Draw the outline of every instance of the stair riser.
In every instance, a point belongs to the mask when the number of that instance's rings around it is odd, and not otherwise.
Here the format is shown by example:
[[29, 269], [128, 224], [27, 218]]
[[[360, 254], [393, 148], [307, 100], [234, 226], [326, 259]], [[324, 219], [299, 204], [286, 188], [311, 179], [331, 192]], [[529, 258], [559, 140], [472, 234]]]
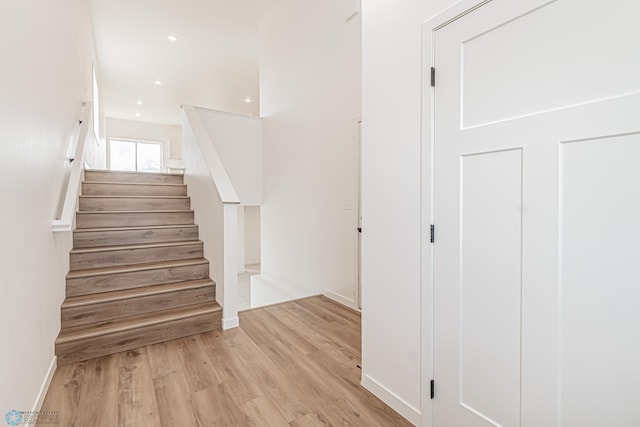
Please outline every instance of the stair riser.
[[114, 246], [118, 245], [169, 242], [194, 240], [198, 240], [198, 230], [197, 226], [188, 226], [184, 227], [165, 229], [154, 229], [107, 231], [74, 232], [73, 239], [74, 248], [84, 248], [106, 246]]
[[146, 270], [125, 272], [85, 277], [71, 278], [66, 280], [66, 296], [72, 296], [90, 294], [126, 289], [130, 289], [145, 286], [167, 283], [173, 283], [181, 281], [203, 279], [209, 278], [209, 267], [207, 262], [202, 264]]
[[62, 308], [62, 328], [67, 328], [107, 321], [129, 316], [156, 312], [162, 310], [187, 306], [192, 304], [211, 303], [215, 302], [215, 285], [165, 293], [96, 304], [79, 307], [67, 308]]
[[183, 212], [140, 212], [106, 213], [88, 213], [78, 212], [76, 215], [76, 227], [81, 229], [86, 228], [119, 227], [142, 226], [194, 224], [194, 214], [191, 210]]
[[127, 249], [86, 253], [70, 253], [70, 270], [77, 270], [135, 264], [158, 262], [162, 261], [192, 259], [203, 258], [203, 243], [185, 245], [153, 248]]
[[170, 198], [130, 198], [108, 197], [93, 198], [91, 197], [81, 197], [79, 203], [79, 211], [125, 211], [148, 210], [190, 210], [190, 202], [189, 198], [172, 199]]
[[148, 185], [142, 184], [136, 185], [104, 183], [99, 183], [83, 182], [82, 187], [82, 195], [99, 195], [134, 196], [187, 196], [187, 188], [183, 185]]
[[99, 171], [85, 171], [85, 176], [84, 180], [87, 182], [118, 182], [141, 183], [150, 183], [183, 184], [183, 175], [161, 175], [153, 174], [135, 173], [137, 174], [129, 173], [107, 172]]
[[103, 356], [136, 348], [208, 331], [221, 329], [221, 312], [200, 315], [156, 325], [148, 326], [126, 331], [56, 345], [57, 364], [62, 365]]

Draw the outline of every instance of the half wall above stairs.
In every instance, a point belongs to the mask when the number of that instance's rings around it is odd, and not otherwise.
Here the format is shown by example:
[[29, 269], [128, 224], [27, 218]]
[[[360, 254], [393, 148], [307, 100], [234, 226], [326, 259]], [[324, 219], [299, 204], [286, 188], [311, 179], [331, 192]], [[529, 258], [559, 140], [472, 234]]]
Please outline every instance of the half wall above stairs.
[[204, 242], [205, 257], [211, 261], [213, 278], [218, 285], [217, 300], [223, 307], [223, 329], [238, 326], [237, 308], [238, 246], [238, 210], [241, 205], [256, 205], [262, 203], [262, 120], [256, 117], [220, 112], [184, 105], [182, 124], [183, 159], [185, 168], [185, 181], [189, 186], [192, 206], [195, 210], [195, 222], [200, 228], [200, 237]]

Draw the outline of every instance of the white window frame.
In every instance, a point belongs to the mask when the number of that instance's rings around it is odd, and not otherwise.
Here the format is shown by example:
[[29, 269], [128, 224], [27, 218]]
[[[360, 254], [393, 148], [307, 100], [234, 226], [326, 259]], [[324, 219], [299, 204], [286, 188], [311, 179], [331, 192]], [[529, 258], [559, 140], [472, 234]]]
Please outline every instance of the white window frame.
[[95, 137], [97, 145], [100, 145], [100, 105], [99, 88], [96, 73], [95, 63], [92, 67], [92, 98], [93, 106], [92, 104], [93, 112], [93, 130]]
[[[162, 173], [165, 171], [164, 162], [164, 143], [160, 141], [142, 140], [129, 138], [117, 137], [108, 137], [108, 154], [107, 159], [108, 165], [108, 169], [111, 170], [111, 142], [114, 141], [132, 143], [136, 144], [135, 155], [135, 164], [136, 170], [131, 172], [141, 172], [137, 170], [138, 163], [137, 160], [138, 151], [137, 148], [137, 144], [154, 144], [160, 146], [160, 171], [157, 173]], [[143, 171], [142, 173], [147, 173]]]

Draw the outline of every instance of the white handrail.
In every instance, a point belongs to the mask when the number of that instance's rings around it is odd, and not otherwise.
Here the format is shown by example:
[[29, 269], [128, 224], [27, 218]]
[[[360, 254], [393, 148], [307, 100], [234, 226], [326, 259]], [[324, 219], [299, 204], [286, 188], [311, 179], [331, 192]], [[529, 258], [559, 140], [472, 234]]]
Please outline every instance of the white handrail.
[[86, 141], [93, 132], [89, 132], [93, 109], [91, 101], [83, 103], [84, 109], [82, 114], [80, 128], [76, 148], [72, 159], [68, 159], [72, 164], [71, 172], [68, 180], [66, 193], [60, 218], [52, 220], [52, 232], [58, 232], [71, 231], [72, 229], [74, 216], [83, 170]]
[[195, 107], [191, 105], [184, 105], [182, 106], [193, 133], [203, 155], [214, 183], [216, 187], [223, 204], [239, 204], [240, 200], [233, 186], [225, 168], [197, 112]]

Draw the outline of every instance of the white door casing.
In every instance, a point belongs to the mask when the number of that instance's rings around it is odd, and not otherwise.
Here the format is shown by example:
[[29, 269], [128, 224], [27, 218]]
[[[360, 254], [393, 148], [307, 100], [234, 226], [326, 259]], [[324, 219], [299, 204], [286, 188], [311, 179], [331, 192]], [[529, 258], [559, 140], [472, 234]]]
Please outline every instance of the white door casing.
[[437, 387], [432, 409], [434, 427], [518, 426], [533, 427], [630, 427], [640, 425], [640, 309], [640, 251], [635, 244], [640, 241], [640, 83], [640, 27], [636, 23], [640, 5], [633, 1], [527, 0], [492, 0], [441, 27], [448, 19], [440, 17], [428, 24], [436, 76], [432, 111], [434, 170], [433, 217], [437, 235], [433, 248], [433, 374]]

